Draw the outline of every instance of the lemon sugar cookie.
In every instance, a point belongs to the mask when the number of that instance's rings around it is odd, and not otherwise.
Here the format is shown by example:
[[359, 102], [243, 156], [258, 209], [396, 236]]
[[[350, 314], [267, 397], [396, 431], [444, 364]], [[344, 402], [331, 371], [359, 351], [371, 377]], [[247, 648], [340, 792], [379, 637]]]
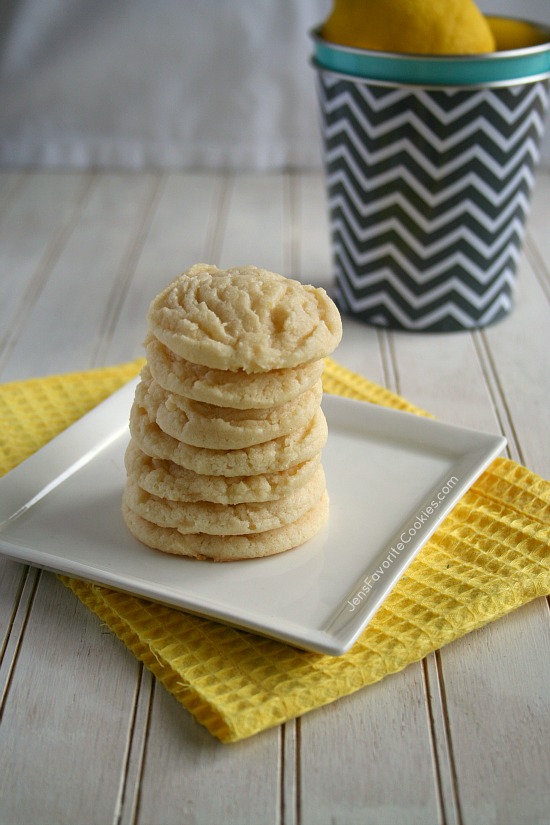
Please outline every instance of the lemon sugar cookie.
[[342, 337], [341, 315], [325, 291], [253, 266], [236, 267], [226, 270], [204, 264], [197, 264], [170, 283], [152, 302], [147, 316], [151, 333], [178, 356], [197, 364], [223, 370], [242, 370], [251, 373], [290, 368], [323, 358], [334, 350]]
[[144, 378], [139, 394], [143, 405], [150, 409], [153, 403], [152, 398], [156, 399], [156, 422], [163, 431], [182, 442], [193, 446], [228, 450], [245, 448], [271, 440], [303, 428], [312, 418], [321, 401], [322, 385], [320, 380], [315, 386], [283, 405], [259, 410], [239, 410], [214, 406], [168, 393], [153, 381], [149, 382]]
[[151, 495], [130, 480], [125, 489], [124, 501], [132, 511], [158, 526], [175, 528], [182, 533], [203, 533], [229, 536], [263, 532], [280, 527], [297, 519], [313, 506], [321, 497], [325, 489], [325, 480], [322, 467], [320, 464], [315, 473], [303, 486], [284, 497], [273, 501], [263, 502], [250, 502], [228, 505], [203, 501], [195, 502], [187, 502], [175, 501]]
[[149, 369], [154, 379], [166, 390], [191, 399], [219, 406], [240, 409], [261, 409], [279, 405], [291, 400], [318, 382], [323, 372], [324, 360], [320, 359], [288, 369], [279, 369], [261, 373], [247, 373], [242, 370], [234, 371], [214, 369], [190, 362], [176, 355], [152, 335], [148, 335], [145, 344], [145, 348]]
[[215, 450], [187, 445], [164, 433], [143, 407], [133, 404], [130, 413], [130, 434], [142, 451], [154, 458], [168, 459], [181, 466], [200, 474], [231, 477], [284, 471], [317, 455], [325, 446], [328, 435], [327, 423], [322, 410], [318, 409], [310, 422], [302, 429], [261, 444], [237, 450]]
[[151, 376], [146, 366], [141, 375], [142, 379], [136, 390], [136, 402], [147, 410], [162, 430], [183, 443], [199, 447], [230, 450], [253, 446], [303, 428], [313, 417], [322, 399], [322, 384], [320, 380], [312, 387], [290, 401], [276, 407], [248, 410], [220, 407], [196, 401], [165, 391]]
[[329, 432], [321, 407], [323, 362], [341, 340], [342, 328], [339, 312], [325, 291], [250, 265], [226, 270], [199, 263], [173, 281], [150, 303], [146, 343], [147, 365], [143, 368], [130, 412], [130, 440], [125, 457], [127, 480], [122, 503], [123, 520], [134, 537], [155, 550], [203, 559], [222, 561], [255, 558], [287, 551], [314, 536], [327, 523], [329, 502], [321, 456]]
[[176, 464], [170, 460], [153, 458], [144, 453], [132, 438], [124, 456], [126, 470], [129, 478], [145, 491], [160, 498], [189, 502], [206, 501], [223, 504], [235, 504], [247, 502], [263, 502], [279, 499], [300, 488], [311, 478], [321, 461], [321, 453], [317, 452], [312, 458], [281, 471], [254, 475], [234, 476], [206, 475], [200, 474]]
[[275, 529], [253, 534], [227, 537], [201, 533], [183, 534], [176, 529], [161, 527], [142, 518], [123, 503], [122, 512], [125, 523], [134, 537], [151, 548], [171, 554], [192, 557], [196, 559], [222, 562], [258, 558], [277, 554], [297, 547], [313, 537], [326, 525], [329, 512], [329, 501], [325, 491], [319, 501], [306, 513], [291, 523]]

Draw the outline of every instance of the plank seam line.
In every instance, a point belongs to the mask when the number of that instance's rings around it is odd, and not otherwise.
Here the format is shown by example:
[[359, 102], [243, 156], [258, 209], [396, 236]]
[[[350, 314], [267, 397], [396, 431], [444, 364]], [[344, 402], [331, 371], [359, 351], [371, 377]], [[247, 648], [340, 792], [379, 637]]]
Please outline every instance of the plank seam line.
[[10, 617], [7, 625], [5, 637], [0, 649], [0, 671], [1, 669], [4, 656], [9, 643], [10, 636], [15, 623], [20, 603], [30, 569], [28, 565], [21, 565], [22, 571], [21, 579], [16, 591], [14, 602]]
[[139, 662], [138, 677], [134, 693], [133, 710], [130, 719], [121, 775], [121, 779], [115, 807], [114, 825], [119, 825], [121, 819], [126, 793], [128, 777], [129, 765], [131, 758], [132, 748], [137, 720], [139, 700], [141, 692], [142, 675], [144, 667], [142, 663]]
[[0, 368], [4, 367], [16, 343], [22, 328], [32, 311], [44, 289], [52, 271], [76, 226], [84, 206], [90, 195], [97, 176], [93, 173], [85, 176], [78, 195], [68, 217], [56, 231], [36, 267], [35, 271], [23, 293], [22, 298], [6, 333], [0, 341]]
[[532, 268], [536, 278], [547, 300], [550, 302], [550, 271], [546, 265], [542, 253], [533, 237], [528, 233], [525, 244], [525, 250], [526, 256]]
[[508, 437], [508, 444], [506, 451], [509, 457], [514, 458], [514, 451], [520, 463], [525, 463], [519, 439], [500, 379], [495, 365], [487, 338], [484, 330], [475, 330], [472, 335], [472, 339], [485, 382], [499, 426], [500, 432]]
[[279, 814], [278, 818], [280, 825], [285, 825], [286, 800], [285, 791], [285, 750], [286, 724], [282, 724], [280, 727], [279, 745], [280, 763], [279, 772], [279, 800], [280, 798]]
[[436, 650], [434, 654], [435, 667], [437, 679], [441, 696], [441, 709], [442, 713], [446, 739], [448, 744], [447, 750], [449, 758], [452, 788], [457, 817], [458, 825], [463, 825], [463, 818], [459, 792], [459, 785], [455, 760], [454, 756], [453, 739], [451, 731], [451, 724], [448, 709], [448, 705], [440, 651]]
[[295, 738], [295, 819], [296, 825], [301, 825], [302, 819], [302, 790], [301, 767], [301, 719], [296, 717]]
[[[138, 820], [141, 797], [141, 788], [146, 759], [146, 754], [149, 736], [152, 707], [155, 689], [155, 680], [151, 673], [141, 663], [140, 668], [140, 675], [136, 689], [134, 700], [134, 709], [131, 719], [129, 730], [120, 790], [115, 811], [113, 825], [134, 825]], [[142, 716], [143, 735], [140, 745], [135, 747], [136, 735], [136, 729], [139, 716]], [[134, 788], [130, 798], [129, 793], [130, 773], [134, 760], [136, 764], [134, 775]], [[146, 706], [140, 714], [140, 701], [144, 693]], [[148, 691], [144, 690], [145, 678], [147, 681]]]
[[[430, 677], [427, 656], [421, 662], [423, 680], [427, 712], [431, 754], [435, 773], [437, 792], [437, 801], [441, 825], [447, 825], [448, 821], [445, 800], [445, 794], [443, 788], [443, 771], [441, 763], [438, 744], [437, 729], [433, 703], [431, 698], [432, 694]], [[448, 754], [448, 743], [445, 743], [447, 752]]]
[[100, 324], [95, 346], [90, 363], [94, 367], [102, 358], [102, 354], [112, 338], [127, 292], [128, 285], [131, 280], [144, 247], [145, 241], [150, 228], [154, 211], [159, 199], [162, 186], [165, 181], [165, 174], [160, 174], [153, 177], [150, 189], [145, 198], [145, 202], [136, 219], [136, 229], [121, 258], [116, 278], [107, 301], [107, 307]]
[[[27, 567], [26, 574], [21, 588], [11, 624], [10, 629], [3, 652], [1, 672], [5, 671], [5, 677], [0, 680], [0, 721], [1, 721], [6, 700], [8, 696], [11, 683], [29, 620], [38, 586], [42, 573], [39, 568]], [[9, 646], [13, 647], [11, 659], [7, 662], [7, 654]], [[28, 595], [24, 595], [28, 589]]]
[[204, 243], [204, 260], [206, 263], [219, 266], [219, 261], [228, 219], [229, 209], [229, 204], [233, 188], [234, 176], [232, 173], [226, 172], [219, 175], [218, 189], [215, 200], [210, 211], [208, 226]]
[[30, 178], [31, 173], [27, 171], [21, 171], [16, 174], [14, 179], [11, 183], [10, 187], [2, 198], [2, 203], [0, 206], [0, 221], [2, 221], [5, 215], [11, 207], [12, 203], [16, 198], [20, 191]]
[[391, 332], [383, 329], [377, 329], [376, 333], [382, 369], [383, 382], [386, 387], [392, 391], [399, 394], [400, 390], [400, 383], [397, 365], [397, 360], [394, 345], [394, 338]]
[[283, 180], [283, 275], [300, 280], [299, 264], [300, 260], [300, 247], [302, 208], [302, 200], [299, 179], [297, 175], [284, 174]]

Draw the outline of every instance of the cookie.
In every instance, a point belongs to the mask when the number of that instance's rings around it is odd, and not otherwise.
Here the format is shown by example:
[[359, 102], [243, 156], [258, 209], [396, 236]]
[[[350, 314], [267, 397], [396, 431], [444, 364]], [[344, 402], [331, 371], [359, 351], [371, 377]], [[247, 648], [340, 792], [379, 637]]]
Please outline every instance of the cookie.
[[197, 474], [168, 460], [156, 459], [150, 457], [141, 451], [135, 442], [131, 439], [125, 454], [125, 464], [127, 475], [145, 491], [158, 497], [187, 502], [207, 501], [222, 504], [237, 504], [247, 502], [263, 502], [279, 499], [302, 487], [312, 476], [321, 462], [321, 453], [295, 466], [277, 473], [230, 477]]
[[227, 537], [199, 533], [183, 534], [173, 528], [160, 527], [142, 518], [123, 503], [122, 512], [125, 523], [134, 537], [147, 546], [166, 553], [192, 557], [203, 560], [222, 561], [231, 561], [258, 558], [285, 552], [302, 544], [317, 534], [325, 525], [328, 518], [329, 502], [326, 490], [317, 502], [303, 515], [294, 522], [275, 529], [260, 533]]
[[147, 410], [164, 432], [183, 443], [194, 446], [220, 450], [231, 450], [245, 448], [280, 437], [304, 426], [310, 421], [319, 405], [322, 397], [322, 385], [321, 380], [311, 389], [283, 405], [263, 410], [236, 410], [232, 408], [224, 408], [195, 401], [165, 391], [153, 379], [149, 380], [146, 368], [136, 391], [136, 401]]
[[177, 356], [153, 336], [149, 335], [145, 342], [145, 350], [150, 371], [154, 379], [167, 391], [198, 401], [219, 406], [240, 409], [263, 409], [286, 403], [310, 388], [320, 380], [325, 360], [321, 359], [292, 368], [272, 370], [264, 373], [246, 373], [242, 370], [234, 371], [213, 369], [193, 363]]
[[194, 363], [216, 369], [253, 373], [289, 368], [321, 359], [333, 351], [341, 339], [342, 327], [339, 311], [325, 291], [253, 266], [236, 267], [226, 270], [205, 264], [197, 264], [174, 280], [152, 301], [147, 316], [150, 332], [176, 355]]
[[146, 410], [134, 402], [130, 414], [130, 432], [140, 449], [152, 458], [167, 459], [199, 474], [223, 476], [229, 477], [280, 472], [312, 458], [324, 448], [328, 434], [326, 419], [321, 409], [317, 410], [312, 419], [304, 428], [268, 442], [243, 449], [227, 451], [196, 447], [184, 444], [163, 432], [154, 419], [151, 419]]
[[205, 533], [215, 535], [239, 535], [263, 532], [280, 527], [297, 519], [313, 506], [320, 497], [325, 487], [325, 478], [321, 464], [307, 483], [289, 495], [275, 501], [243, 503], [232, 505], [226, 505], [208, 502], [188, 502], [174, 501], [153, 496], [146, 492], [129, 478], [125, 489], [124, 501], [131, 510], [145, 519], [159, 526], [175, 528], [182, 533]]

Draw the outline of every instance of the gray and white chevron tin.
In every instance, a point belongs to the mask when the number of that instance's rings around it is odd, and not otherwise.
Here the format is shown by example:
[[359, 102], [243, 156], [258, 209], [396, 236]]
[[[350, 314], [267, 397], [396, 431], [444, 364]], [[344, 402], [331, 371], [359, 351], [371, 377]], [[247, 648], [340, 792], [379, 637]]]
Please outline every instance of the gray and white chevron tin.
[[337, 303], [342, 311], [377, 326], [420, 331], [451, 331], [482, 327], [503, 318], [512, 309], [516, 276], [548, 102], [548, 78], [504, 87], [421, 88], [378, 84], [317, 69], [317, 88], [320, 102]]

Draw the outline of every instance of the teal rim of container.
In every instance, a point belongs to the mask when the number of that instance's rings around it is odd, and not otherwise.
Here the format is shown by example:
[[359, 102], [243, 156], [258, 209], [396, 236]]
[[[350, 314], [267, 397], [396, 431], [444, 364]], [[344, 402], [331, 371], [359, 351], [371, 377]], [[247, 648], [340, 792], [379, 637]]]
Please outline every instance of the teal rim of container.
[[434, 86], [469, 86], [506, 85], [538, 80], [550, 76], [550, 30], [537, 23], [532, 23], [548, 41], [536, 45], [518, 49], [471, 55], [433, 55], [396, 53], [362, 49], [338, 45], [322, 39], [319, 26], [310, 33], [314, 43], [313, 64], [319, 69], [325, 69], [336, 73], [374, 81], [411, 85]]

